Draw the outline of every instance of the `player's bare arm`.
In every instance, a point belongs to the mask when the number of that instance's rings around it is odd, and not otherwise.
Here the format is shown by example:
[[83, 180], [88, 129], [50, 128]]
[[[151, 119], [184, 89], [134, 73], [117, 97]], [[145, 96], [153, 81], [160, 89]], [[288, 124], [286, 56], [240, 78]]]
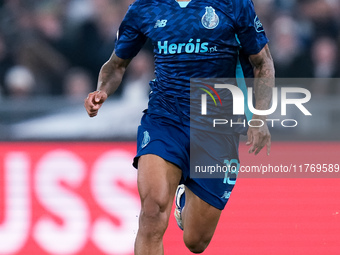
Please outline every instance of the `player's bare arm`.
[[[270, 53], [268, 45], [267, 45], [257, 54], [249, 56], [250, 61], [254, 68], [255, 83], [254, 86], [256, 102], [255, 108], [259, 110], [264, 110], [269, 109], [272, 97], [272, 88], [274, 87], [275, 81], [274, 80], [275, 74], [273, 61]], [[249, 127], [247, 135], [248, 137], [247, 145], [251, 145], [249, 153], [255, 152], [255, 156], [259, 153], [264, 146], [267, 146], [267, 156], [270, 152], [271, 142], [271, 137], [266, 121], [266, 116], [262, 116], [253, 114], [253, 119], [258, 119], [263, 120], [264, 124], [260, 127]], [[257, 124], [253, 121], [253, 126], [260, 126], [261, 123]]]
[[131, 60], [129, 59], [125, 60], [120, 58], [114, 53], [113, 53], [109, 60], [103, 65], [100, 71], [98, 80], [97, 91], [91, 92], [85, 100], [84, 105], [89, 116], [93, 117], [97, 115], [98, 111], [104, 102], [107, 98], [109, 96], [115, 92], [119, 86], [121, 82], [126, 69]]

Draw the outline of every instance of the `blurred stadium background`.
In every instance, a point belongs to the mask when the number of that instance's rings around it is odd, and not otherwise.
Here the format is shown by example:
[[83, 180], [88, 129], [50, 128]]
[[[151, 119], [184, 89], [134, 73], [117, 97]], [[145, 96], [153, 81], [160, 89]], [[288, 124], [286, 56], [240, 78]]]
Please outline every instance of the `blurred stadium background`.
[[[89, 119], [83, 107], [83, 100], [96, 86], [97, 75], [101, 66], [109, 57], [113, 49], [117, 30], [131, 0], [1, 0], [0, 8], [0, 254], [38, 255], [43, 254], [132, 254], [137, 225], [139, 204], [135, 180], [136, 172], [130, 164], [135, 151], [136, 129], [148, 98], [148, 81], [153, 78], [153, 53], [149, 42], [130, 64], [119, 91], [105, 104], [96, 118]], [[339, 164], [340, 148], [340, 0], [253, 0], [258, 14], [266, 30], [275, 64], [279, 87], [297, 84], [308, 89], [313, 96], [306, 106], [314, 116], [308, 117], [290, 109], [287, 118], [297, 119], [299, 126], [288, 130], [281, 127], [272, 127], [273, 145], [271, 157], [248, 157], [243, 143], [240, 149], [241, 163], [250, 165], [264, 162], [272, 164]], [[334, 174], [329, 178], [319, 178], [315, 175], [304, 178], [249, 178], [241, 175], [211, 245], [204, 254], [340, 254], [340, 174]], [[181, 241], [181, 234], [172, 218], [165, 239], [165, 254], [189, 254]]]

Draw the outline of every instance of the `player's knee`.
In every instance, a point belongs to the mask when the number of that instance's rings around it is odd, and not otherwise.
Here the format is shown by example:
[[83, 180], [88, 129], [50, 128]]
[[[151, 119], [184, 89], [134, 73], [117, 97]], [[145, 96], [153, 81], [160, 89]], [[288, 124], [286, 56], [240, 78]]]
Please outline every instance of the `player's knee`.
[[209, 238], [202, 238], [188, 237], [184, 236], [184, 242], [187, 248], [193, 253], [202, 253], [207, 248], [209, 244], [211, 239]]
[[149, 198], [147, 198], [142, 201], [142, 206], [141, 210], [140, 219], [141, 223], [140, 226], [143, 226], [143, 231], [144, 229], [145, 234], [156, 235], [163, 235], [167, 227], [168, 223], [168, 218], [167, 213], [163, 204], [155, 201], [156, 200]]
[[209, 243], [207, 242], [202, 242], [200, 241], [196, 243], [191, 243], [189, 242], [185, 243], [186, 247], [193, 253], [199, 254], [200, 253], [204, 252], [204, 251], [207, 247]]

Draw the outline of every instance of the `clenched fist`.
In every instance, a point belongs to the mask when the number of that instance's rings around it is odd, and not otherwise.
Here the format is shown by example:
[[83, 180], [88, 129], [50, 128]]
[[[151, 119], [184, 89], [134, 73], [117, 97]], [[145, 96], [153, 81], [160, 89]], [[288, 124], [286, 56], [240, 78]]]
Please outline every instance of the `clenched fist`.
[[89, 93], [88, 97], [85, 100], [84, 105], [89, 116], [92, 117], [96, 116], [98, 112], [98, 111], [108, 96], [106, 92], [100, 91], [95, 91], [90, 93]]

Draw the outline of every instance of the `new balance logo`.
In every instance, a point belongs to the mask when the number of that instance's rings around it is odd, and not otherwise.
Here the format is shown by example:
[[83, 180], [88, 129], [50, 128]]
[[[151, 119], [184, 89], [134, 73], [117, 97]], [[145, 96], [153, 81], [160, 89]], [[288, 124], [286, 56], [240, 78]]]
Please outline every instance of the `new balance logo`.
[[163, 27], [165, 27], [167, 22], [167, 20], [157, 20], [155, 24], [154, 28]]
[[231, 191], [225, 191], [222, 197], [220, 198], [224, 199], [222, 198], [226, 199], [229, 199], [231, 194]]

